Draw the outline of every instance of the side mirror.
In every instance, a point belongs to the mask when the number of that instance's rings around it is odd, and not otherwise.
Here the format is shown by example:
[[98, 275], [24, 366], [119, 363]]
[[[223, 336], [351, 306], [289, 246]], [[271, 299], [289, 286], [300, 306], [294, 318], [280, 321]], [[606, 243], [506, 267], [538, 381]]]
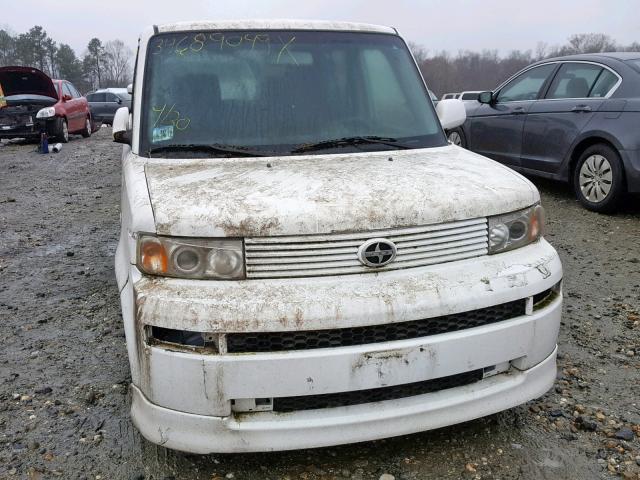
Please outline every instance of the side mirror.
[[478, 97], [478, 101], [483, 104], [492, 104], [494, 101], [494, 97], [493, 92], [489, 91], [484, 91], [486, 92], [481, 92]]
[[436, 112], [443, 128], [447, 130], [458, 127], [464, 123], [466, 119], [466, 110], [462, 101], [457, 99], [440, 100], [436, 106]]
[[131, 145], [131, 129], [129, 123], [129, 118], [130, 116], [128, 107], [121, 107], [115, 113], [112, 125], [112, 131], [114, 142]]
[[62, 101], [65, 102], [69, 101], [73, 98], [70, 95], [66, 94], [64, 94], [62, 98]]
[[131, 95], [133, 94], [133, 84], [128, 84], [127, 89], [127, 93]]
[[116, 101], [118, 104], [122, 104], [122, 99], [118, 97]]

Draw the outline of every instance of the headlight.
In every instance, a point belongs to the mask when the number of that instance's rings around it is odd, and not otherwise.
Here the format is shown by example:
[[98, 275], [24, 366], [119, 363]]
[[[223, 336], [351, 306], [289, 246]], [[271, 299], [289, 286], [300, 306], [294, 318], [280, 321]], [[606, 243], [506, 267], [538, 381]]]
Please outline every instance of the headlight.
[[242, 240], [214, 240], [179, 238], [159, 237], [148, 235], [142, 235], [138, 237], [137, 260], [137, 265], [139, 269], [147, 274], [182, 278], [203, 279], [245, 279], [245, 271]]
[[42, 118], [49, 118], [55, 116], [55, 108], [53, 107], [49, 107], [41, 109], [37, 112], [36, 117], [37, 118], [41, 119]]
[[489, 218], [489, 254], [507, 251], [527, 245], [537, 240], [543, 235], [544, 221], [544, 209], [539, 205], [535, 205], [526, 209], [511, 213], [492, 217]]

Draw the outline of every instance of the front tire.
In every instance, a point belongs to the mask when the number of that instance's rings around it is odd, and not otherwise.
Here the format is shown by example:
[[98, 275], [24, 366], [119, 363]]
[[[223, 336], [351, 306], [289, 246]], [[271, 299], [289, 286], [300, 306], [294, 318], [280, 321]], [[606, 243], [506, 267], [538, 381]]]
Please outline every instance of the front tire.
[[596, 144], [586, 149], [579, 158], [573, 173], [573, 184], [577, 198], [584, 207], [590, 210], [601, 213], [611, 213], [615, 211], [625, 193], [624, 173], [619, 154], [612, 148], [605, 144]]
[[91, 121], [89, 117], [88, 116], [85, 120], [85, 128], [82, 130], [81, 135], [85, 138], [87, 138], [91, 136], [92, 132], [92, 126]]
[[69, 135], [68, 124], [66, 119], [63, 118], [59, 120], [59, 124], [58, 128], [57, 139], [62, 143], [68, 143], [69, 141]]
[[464, 133], [461, 128], [455, 128], [447, 131], [447, 139], [451, 144], [465, 148], [467, 147], [466, 140]]

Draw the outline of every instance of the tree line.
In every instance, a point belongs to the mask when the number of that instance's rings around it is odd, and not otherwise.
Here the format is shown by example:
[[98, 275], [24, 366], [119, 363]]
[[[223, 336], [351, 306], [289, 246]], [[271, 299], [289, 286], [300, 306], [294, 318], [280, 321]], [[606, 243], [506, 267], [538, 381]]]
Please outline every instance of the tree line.
[[633, 51], [640, 52], [640, 43], [636, 42], [629, 45], [621, 45], [609, 36], [601, 33], [573, 34], [563, 46], [550, 46], [543, 42], [538, 43], [535, 50], [514, 50], [503, 56], [499, 55], [497, 50], [484, 50], [480, 52], [460, 51], [455, 57], [445, 51], [431, 53], [420, 45], [410, 44], [412, 50], [429, 88], [440, 98], [444, 93], [471, 90], [491, 90], [521, 69], [534, 62], [548, 58], [573, 54], [619, 51]]
[[68, 80], [84, 93], [103, 87], [122, 87], [131, 82], [131, 66], [133, 54], [123, 41], [117, 39], [104, 42], [97, 38], [92, 38], [88, 43], [83, 56], [79, 58], [73, 48], [67, 44], [55, 42], [41, 26], [35, 26], [27, 32], [15, 35], [7, 29], [0, 29], [0, 66], [18, 65], [38, 68], [53, 78], [60, 78]]
[[[446, 51], [432, 53], [417, 44], [409, 44], [429, 87], [438, 97], [447, 92], [458, 92], [466, 90], [490, 90], [519, 70], [536, 61], [551, 57], [582, 53], [593, 53], [609, 51], [640, 51], [640, 43], [636, 42], [629, 45], [620, 45], [608, 35], [597, 33], [571, 35], [563, 46], [550, 46], [540, 41], [534, 50], [514, 50], [503, 56], [496, 50], [484, 50], [477, 52], [465, 50], [453, 55]], [[41, 26], [35, 26], [27, 32], [15, 35], [7, 29], [0, 29], [0, 66], [15, 65], [33, 66], [42, 70], [53, 78], [63, 78], [70, 81], [84, 93], [103, 87], [122, 87], [131, 82], [133, 52], [120, 40], [102, 41], [96, 37], [90, 40], [82, 57], [78, 57], [71, 46], [54, 41]]]

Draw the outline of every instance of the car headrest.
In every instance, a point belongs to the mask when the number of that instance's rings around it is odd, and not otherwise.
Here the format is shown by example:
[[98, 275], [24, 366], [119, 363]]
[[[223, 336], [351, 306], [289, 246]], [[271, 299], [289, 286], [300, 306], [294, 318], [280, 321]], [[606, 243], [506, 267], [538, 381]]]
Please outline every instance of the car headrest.
[[588, 96], [589, 90], [589, 86], [585, 78], [573, 78], [568, 81], [566, 92], [568, 98], [584, 98]]

